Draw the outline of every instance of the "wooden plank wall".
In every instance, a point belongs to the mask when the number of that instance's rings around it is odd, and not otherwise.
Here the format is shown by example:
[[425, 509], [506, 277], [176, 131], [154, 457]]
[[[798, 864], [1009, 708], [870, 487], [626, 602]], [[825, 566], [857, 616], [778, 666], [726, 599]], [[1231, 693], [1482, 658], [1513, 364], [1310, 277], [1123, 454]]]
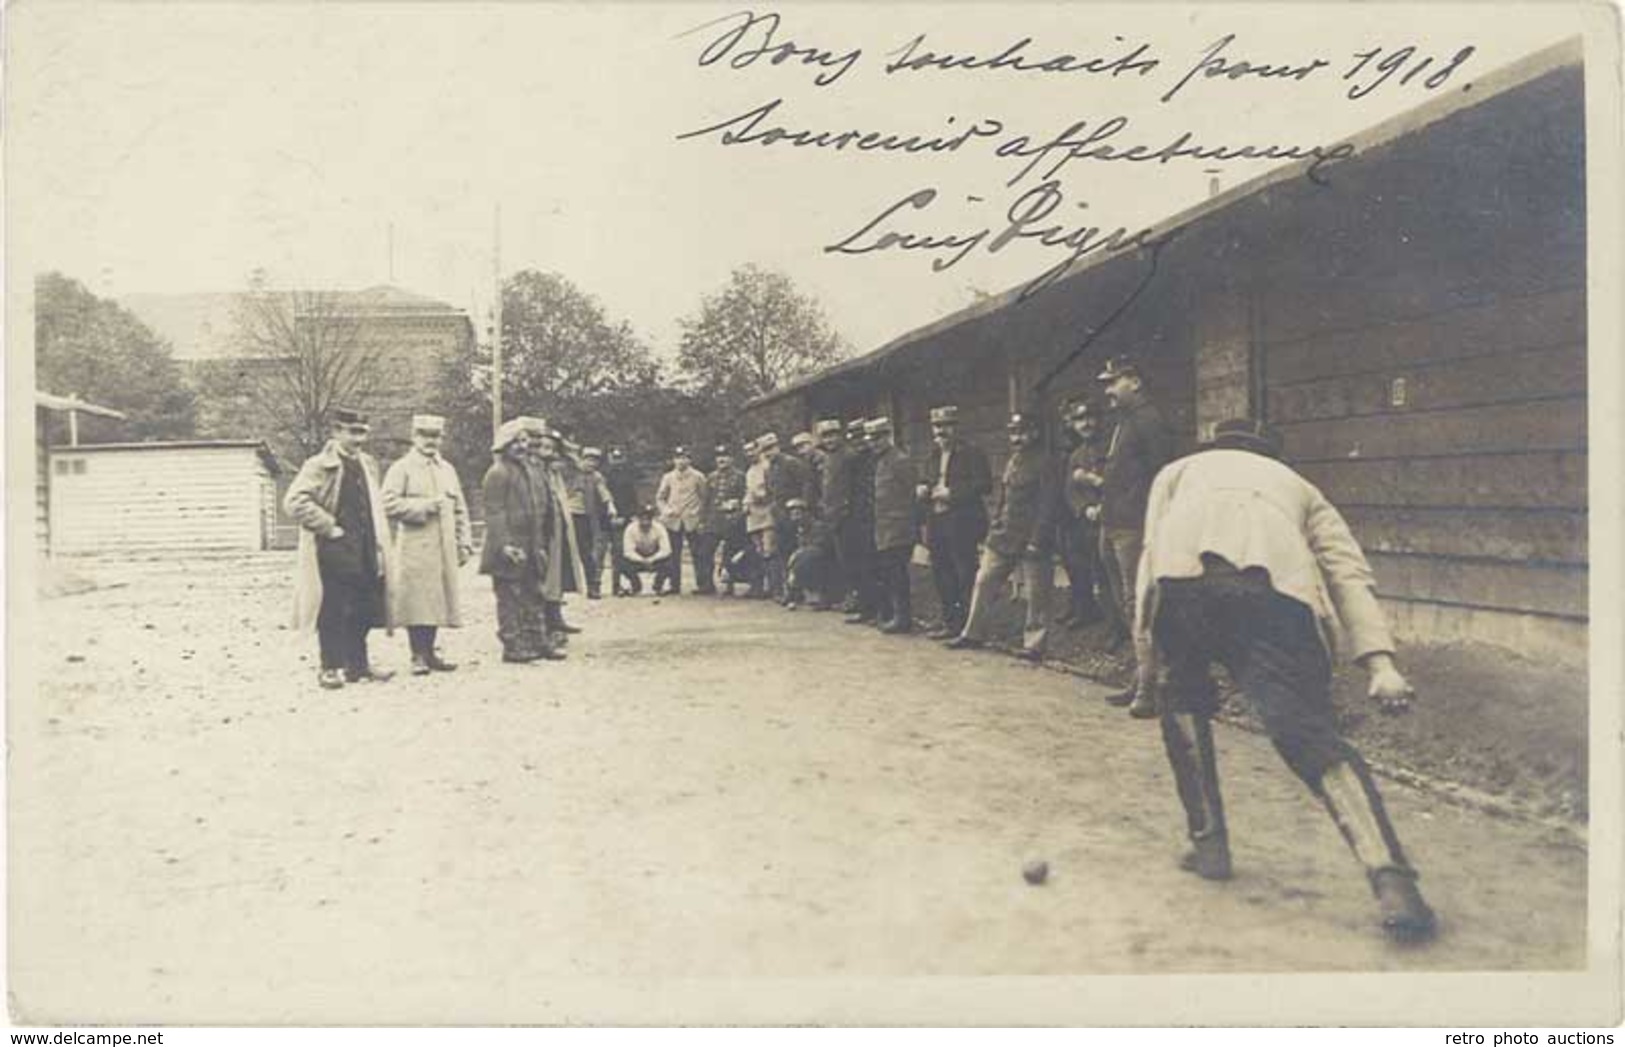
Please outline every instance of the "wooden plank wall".
[[[52, 453], [51, 492], [52, 546], [59, 555], [179, 549], [261, 549], [264, 468], [253, 448], [190, 448], [155, 450], [106, 451], [58, 449]], [[84, 472], [72, 472], [74, 462], [84, 462]]]

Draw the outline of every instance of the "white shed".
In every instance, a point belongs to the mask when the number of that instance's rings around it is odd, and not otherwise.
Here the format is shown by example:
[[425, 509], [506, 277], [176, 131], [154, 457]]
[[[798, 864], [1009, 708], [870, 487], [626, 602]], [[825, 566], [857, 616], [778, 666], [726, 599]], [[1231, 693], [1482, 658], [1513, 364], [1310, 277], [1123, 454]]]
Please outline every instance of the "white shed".
[[269, 548], [275, 530], [277, 461], [264, 442], [217, 440], [87, 445], [57, 448], [50, 451], [50, 522], [52, 551], [58, 555], [196, 550], [256, 551]]

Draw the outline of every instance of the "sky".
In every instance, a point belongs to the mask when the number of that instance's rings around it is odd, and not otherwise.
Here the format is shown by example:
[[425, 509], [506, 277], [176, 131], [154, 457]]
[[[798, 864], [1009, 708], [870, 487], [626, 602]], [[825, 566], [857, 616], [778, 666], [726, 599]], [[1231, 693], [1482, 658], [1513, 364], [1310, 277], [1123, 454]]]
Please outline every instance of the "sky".
[[[8, 231], [12, 284], [57, 269], [106, 294], [239, 289], [257, 267], [282, 286], [357, 288], [390, 282], [485, 315], [491, 301], [499, 207], [501, 268], [559, 271], [669, 357], [685, 317], [744, 263], [783, 270], [815, 297], [859, 352], [994, 293], [1028, 282], [1064, 255], [1026, 236], [989, 251], [1016, 201], [1045, 179], [994, 151], [1049, 141], [1080, 120], [1086, 134], [1121, 116], [1113, 146], [1160, 148], [1187, 131], [1200, 144], [1329, 146], [1373, 124], [1468, 86], [1477, 78], [1579, 31], [1573, 7], [1494, 5], [785, 4], [752, 8], [721, 4], [67, 4], [25, 3], [8, 11]], [[1275, 161], [1133, 163], [1074, 159], [1055, 174], [1053, 213], [1022, 228], [1140, 229], [1206, 198], [1215, 177], [1227, 188], [1269, 170]], [[947, 136], [983, 129], [955, 151], [905, 153], [721, 142], [721, 124], [780, 99], [759, 127]], [[1122, 71], [886, 68], [927, 52], [993, 57], [1023, 38], [1030, 63], [1068, 54]], [[941, 272], [958, 249], [905, 249], [885, 232], [965, 238], [990, 231]], [[1384, 82], [1355, 100], [1347, 92], [1375, 80], [1377, 65], [1407, 44], [1415, 48]], [[799, 50], [774, 64], [775, 46], [824, 52], [824, 64], [807, 64]], [[1474, 50], [1432, 89], [1426, 81], [1467, 46]], [[931, 203], [882, 216], [891, 206], [930, 189]], [[1368, 48], [1382, 48], [1352, 80], [1344, 77]], [[1283, 75], [1238, 74], [1242, 61]], [[1284, 73], [1323, 61], [1296, 79]]]

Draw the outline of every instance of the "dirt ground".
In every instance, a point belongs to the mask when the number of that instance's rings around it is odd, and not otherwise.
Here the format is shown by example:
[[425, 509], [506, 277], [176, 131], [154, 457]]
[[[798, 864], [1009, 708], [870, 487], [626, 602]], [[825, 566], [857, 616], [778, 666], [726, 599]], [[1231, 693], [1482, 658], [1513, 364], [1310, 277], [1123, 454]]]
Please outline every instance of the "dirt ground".
[[[570, 616], [583, 627], [565, 664], [501, 665], [486, 583], [466, 574], [467, 627], [442, 639], [459, 672], [323, 692], [315, 686], [315, 641], [282, 629], [290, 602], [291, 556], [96, 565], [107, 588], [41, 601], [39, 658], [49, 678], [38, 694], [14, 693], [10, 709], [12, 1013], [35, 1022], [529, 1022], [550, 1005], [533, 987], [557, 978], [872, 977], [1123, 973], [1571, 969], [1585, 964], [1586, 853], [1568, 835], [1534, 823], [1488, 817], [1387, 782], [1388, 804], [1442, 922], [1442, 938], [1425, 949], [1393, 948], [1375, 931], [1371, 895], [1330, 822], [1260, 736], [1226, 727], [1219, 735], [1238, 877], [1216, 886], [1177, 870], [1183, 827], [1154, 728], [1104, 706], [1100, 687], [988, 652], [947, 653], [933, 643], [843, 625], [839, 616], [699, 597], [571, 602]], [[406, 638], [374, 636], [375, 661], [404, 670]], [[1029, 887], [1020, 871], [1033, 858], [1049, 861], [1049, 882]]]

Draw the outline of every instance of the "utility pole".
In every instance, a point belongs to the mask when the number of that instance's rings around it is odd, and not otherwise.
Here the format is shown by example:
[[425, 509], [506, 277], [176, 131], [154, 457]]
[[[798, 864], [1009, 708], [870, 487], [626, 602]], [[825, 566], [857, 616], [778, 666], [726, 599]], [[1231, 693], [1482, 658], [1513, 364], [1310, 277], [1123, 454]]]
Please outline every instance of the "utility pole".
[[495, 207], [493, 230], [493, 270], [494, 292], [492, 351], [492, 416], [493, 438], [503, 422], [503, 399], [502, 395], [503, 379], [503, 294], [501, 260], [500, 228], [501, 216], [499, 203]]

